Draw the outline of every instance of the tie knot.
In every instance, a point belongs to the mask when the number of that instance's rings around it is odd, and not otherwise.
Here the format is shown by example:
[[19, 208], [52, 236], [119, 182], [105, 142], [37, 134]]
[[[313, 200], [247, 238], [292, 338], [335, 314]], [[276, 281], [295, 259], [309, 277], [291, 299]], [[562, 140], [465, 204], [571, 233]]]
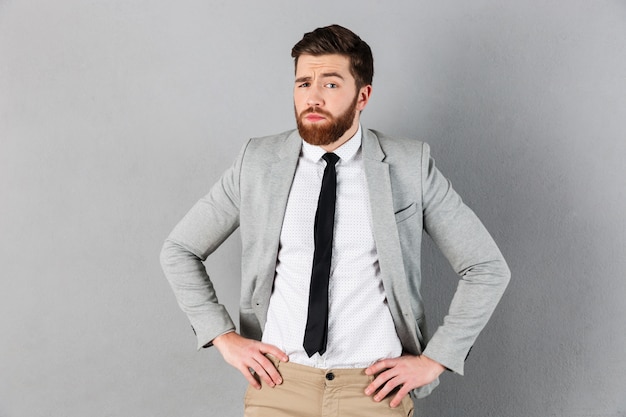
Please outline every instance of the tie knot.
[[329, 165], [335, 165], [338, 161], [340, 159], [336, 154], [332, 153], [327, 153], [322, 156], [322, 157], [327, 163]]

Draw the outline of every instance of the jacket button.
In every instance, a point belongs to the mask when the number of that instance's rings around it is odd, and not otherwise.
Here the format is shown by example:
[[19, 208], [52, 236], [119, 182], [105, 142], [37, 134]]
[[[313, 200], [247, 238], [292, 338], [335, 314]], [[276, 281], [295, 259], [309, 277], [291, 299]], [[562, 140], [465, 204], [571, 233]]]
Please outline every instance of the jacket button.
[[325, 375], [325, 376], [327, 380], [332, 381], [335, 377], [334, 373], [330, 372]]

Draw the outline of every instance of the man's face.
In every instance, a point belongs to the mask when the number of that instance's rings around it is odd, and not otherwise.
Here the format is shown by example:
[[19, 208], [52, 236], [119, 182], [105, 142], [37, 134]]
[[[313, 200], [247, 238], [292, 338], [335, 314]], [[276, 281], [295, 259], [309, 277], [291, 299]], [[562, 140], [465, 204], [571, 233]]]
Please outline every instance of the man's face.
[[323, 147], [328, 151], [334, 150], [354, 135], [358, 129], [359, 113], [366, 106], [371, 90], [371, 86], [366, 86], [357, 91], [355, 80], [349, 69], [349, 58], [337, 54], [321, 55], [322, 56], [301, 55], [298, 60], [294, 90], [294, 105], [299, 133], [306, 142]]

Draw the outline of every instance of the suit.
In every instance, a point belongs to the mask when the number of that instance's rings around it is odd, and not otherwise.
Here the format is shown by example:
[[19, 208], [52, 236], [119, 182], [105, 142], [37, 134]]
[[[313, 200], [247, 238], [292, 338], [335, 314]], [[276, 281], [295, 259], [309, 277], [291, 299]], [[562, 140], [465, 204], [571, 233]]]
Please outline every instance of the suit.
[[[474, 341], [492, 314], [510, 278], [510, 272], [497, 246], [475, 214], [468, 208], [435, 166], [427, 144], [415, 140], [392, 138], [373, 130], [363, 130], [362, 149], [366, 177], [369, 190], [373, 232], [386, 296], [395, 327], [405, 352], [416, 355], [423, 353], [461, 375], [464, 361]], [[212, 188], [177, 225], [165, 242], [161, 255], [162, 266], [182, 308], [189, 318], [198, 338], [198, 347], [204, 346], [219, 335], [235, 328], [233, 321], [218, 300], [202, 263], [231, 233], [239, 227], [242, 241], [242, 264], [240, 312], [240, 334], [259, 340], [265, 324], [275, 271], [282, 221], [302, 142], [297, 130], [277, 135], [249, 140], [235, 162]], [[427, 342], [424, 333], [424, 309], [420, 291], [421, 242], [423, 230], [429, 234], [461, 278], [444, 323]], [[416, 397], [426, 396], [437, 382], [414, 391]]]

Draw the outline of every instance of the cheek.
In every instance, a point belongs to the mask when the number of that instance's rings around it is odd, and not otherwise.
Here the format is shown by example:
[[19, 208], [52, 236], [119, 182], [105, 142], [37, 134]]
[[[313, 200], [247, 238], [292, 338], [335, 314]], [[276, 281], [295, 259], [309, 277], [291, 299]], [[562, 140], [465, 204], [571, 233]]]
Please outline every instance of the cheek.
[[294, 104], [295, 113], [299, 116], [305, 109], [306, 108], [301, 105], [299, 105], [296, 101]]
[[293, 98], [295, 110], [299, 113], [306, 108], [306, 101], [303, 97], [302, 94], [298, 94], [294, 92]]

